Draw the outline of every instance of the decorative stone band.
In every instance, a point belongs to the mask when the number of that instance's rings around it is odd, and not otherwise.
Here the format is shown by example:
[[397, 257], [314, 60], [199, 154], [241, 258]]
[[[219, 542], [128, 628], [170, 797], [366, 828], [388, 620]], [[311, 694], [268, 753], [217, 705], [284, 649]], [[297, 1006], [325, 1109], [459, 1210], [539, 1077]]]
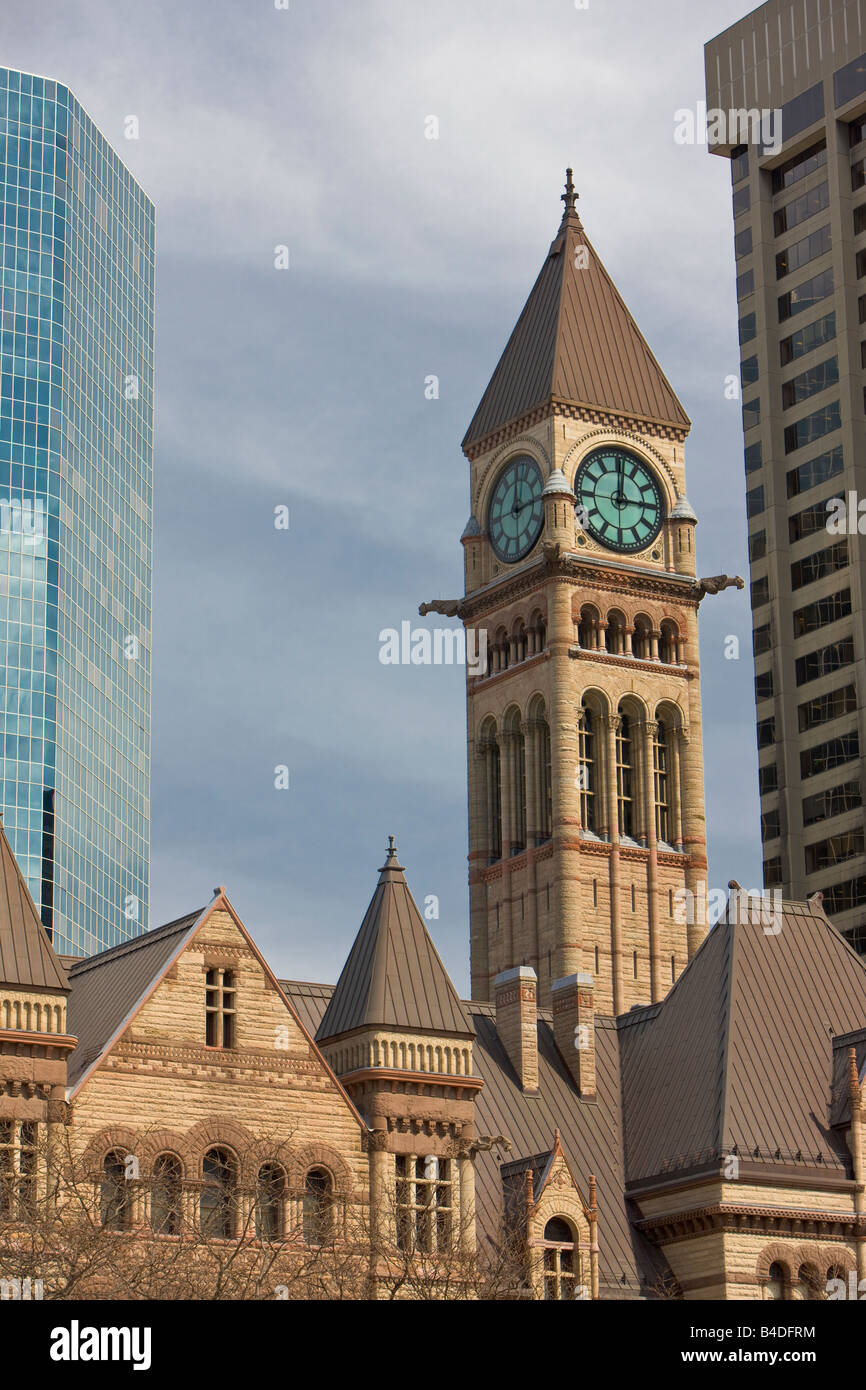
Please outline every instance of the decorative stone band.
[[698, 1208], [636, 1220], [635, 1225], [656, 1244], [700, 1238], [711, 1232], [794, 1236], [841, 1240], [866, 1238], [866, 1214], [802, 1210], [794, 1208], [758, 1207], [745, 1204], [717, 1203]]
[[684, 443], [689, 431], [684, 427], [679, 428], [672, 423], [662, 422], [558, 400], [551, 403], [544, 403], [467, 446], [464, 451], [470, 462], [550, 416], [552, 403], [557, 417], [581, 420], [601, 425], [614, 430], [635, 430], [644, 435]]

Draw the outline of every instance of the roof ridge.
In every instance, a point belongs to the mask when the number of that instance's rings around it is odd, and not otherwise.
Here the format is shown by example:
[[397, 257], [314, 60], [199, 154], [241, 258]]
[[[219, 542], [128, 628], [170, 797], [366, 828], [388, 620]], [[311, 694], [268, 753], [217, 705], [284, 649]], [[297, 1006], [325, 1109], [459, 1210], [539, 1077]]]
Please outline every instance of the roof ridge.
[[89, 968], [100, 965], [125, 953], [130, 952], [162, 939], [173, 931], [181, 930], [185, 925], [198, 919], [205, 910], [205, 906], [153, 929], [148, 930], [95, 954], [78, 958], [77, 963], [69, 967], [70, 978], [84, 973]]

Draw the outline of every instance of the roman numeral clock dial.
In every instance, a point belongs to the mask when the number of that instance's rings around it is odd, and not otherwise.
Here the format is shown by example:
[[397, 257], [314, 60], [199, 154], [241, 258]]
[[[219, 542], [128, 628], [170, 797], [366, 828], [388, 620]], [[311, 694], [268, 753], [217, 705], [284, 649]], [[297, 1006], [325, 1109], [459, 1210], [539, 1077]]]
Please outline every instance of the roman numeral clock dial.
[[510, 460], [497, 479], [490, 504], [488, 519], [488, 532], [494, 552], [502, 562], [513, 563], [525, 557], [536, 543], [543, 527], [544, 515], [542, 496], [543, 480], [539, 465], [530, 456], [520, 456]]
[[584, 509], [587, 531], [606, 548], [623, 553], [631, 553], [645, 550], [658, 537], [664, 518], [662, 490], [652, 470], [637, 455], [618, 447], [605, 446], [595, 450], [582, 461], [574, 481], [577, 504]]

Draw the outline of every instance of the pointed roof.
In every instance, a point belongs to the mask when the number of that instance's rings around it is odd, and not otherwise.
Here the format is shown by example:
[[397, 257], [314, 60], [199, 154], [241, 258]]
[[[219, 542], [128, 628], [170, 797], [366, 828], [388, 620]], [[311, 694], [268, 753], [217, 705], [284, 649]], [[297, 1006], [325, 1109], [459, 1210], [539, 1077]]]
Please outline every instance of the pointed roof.
[[47, 935], [7, 838], [4, 827], [0, 823], [0, 983], [22, 987], [69, 991], [69, 982]]
[[619, 1019], [628, 1182], [637, 1185], [689, 1169], [718, 1168], [719, 1158], [736, 1153], [743, 1162], [844, 1176], [850, 1164], [843, 1138], [830, 1129], [834, 1073], [834, 1039], [860, 1029], [866, 1019], [866, 965], [827, 918], [818, 901], [782, 903], [775, 918], [767, 901], [733, 894], [724, 919], [714, 927], [663, 1003], [634, 1009]]
[[507, 424], [519, 420], [540, 407], [563, 404], [594, 409], [687, 432], [691, 423], [584, 231], [575, 206], [576, 195], [568, 169], [564, 206], [563, 220], [531, 292], [463, 440], [464, 452]]
[[385, 1027], [472, 1036], [471, 1026], [449, 977], [429, 935], [406, 882], [402, 865], [398, 861], [392, 836], [388, 856], [380, 872], [377, 888], [316, 1034], [317, 1042], [364, 1027]]

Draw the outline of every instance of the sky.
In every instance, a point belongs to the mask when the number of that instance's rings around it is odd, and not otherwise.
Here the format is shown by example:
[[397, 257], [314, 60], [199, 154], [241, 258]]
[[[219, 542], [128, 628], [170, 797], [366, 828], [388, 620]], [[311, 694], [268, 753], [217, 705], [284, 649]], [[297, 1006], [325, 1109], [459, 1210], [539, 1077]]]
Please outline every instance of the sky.
[[[456, 666], [383, 666], [378, 633], [416, 618], [419, 602], [462, 592], [462, 532], [469, 510], [469, 469], [459, 444], [559, 225], [564, 168], [572, 165], [586, 231], [694, 423], [686, 448], [687, 492], [696, 512], [699, 574], [747, 574], [740, 404], [726, 397], [726, 379], [739, 371], [728, 163], [674, 139], [674, 113], [703, 99], [703, 44], [746, 12], [743, 0], [587, 0], [287, 0], [78, 0], [2, 0], [0, 62], [62, 81], [72, 90], [157, 206], [151, 926], [204, 905], [221, 884], [279, 976], [335, 981], [365, 912], [392, 833], [417, 902], [436, 895], [440, 917], [427, 923], [459, 991], [469, 993], [464, 671]], [[701, 652], [710, 888], [762, 882], [748, 592], [726, 591], [701, 605]], [[289, 529], [275, 527], [275, 508], [289, 508]], [[439, 397], [429, 400], [425, 380], [437, 376]]]

